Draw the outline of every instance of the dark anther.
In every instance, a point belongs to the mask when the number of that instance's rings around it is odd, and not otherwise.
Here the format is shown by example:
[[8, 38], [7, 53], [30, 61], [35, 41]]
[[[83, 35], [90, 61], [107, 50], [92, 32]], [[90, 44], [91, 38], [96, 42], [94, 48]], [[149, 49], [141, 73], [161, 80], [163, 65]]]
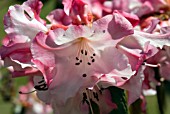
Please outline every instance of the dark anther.
[[82, 61], [83, 60], [78, 61], [81, 63]]
[[97, 101], [99, 101], [98, 94], [94, 92], [93, 93], [94, 99], [95, 97]]
[[104, 88], [103, 87], [100, 88], [103, 92]]
[[88, 75], [86, 74], [81, 75], [84, 77], [85, 77]]
[[83, 54], [83, 50], [81, 50], [82, 55]]
[[31, 16], [27, 13], [28, 12], [24, 10], [24, 13], [29, 21], [33, 20], [32, 19]]
[[45, 83], [42, 84], [34, 86], [35, 89], [41, 91], [49, 90], [48, 89], [47, 84]]
[[105, 89], [101, 87], [99, 91], [100, 93], [101, 94], [103, 93], [101, 92]]
[[107, 31], [103, 30], [103, 34], [104, 33]]
[[44, 82], [44, 80], [38, 82], [39, 84]]
[[91, 65], [91, 63], [89, 62], [86, 64]]
[[96, 56], [95, 52], [93, 55], [94, 56]]
[[100, 94], [102, 94], [102, 90], [99, 90]]
[[80, 63], [75, 63], [75, 65], [80, 65]]
[[85, 55], [87, 55], [87, 51], [85, 49]]
[[83, 92], [83, 99], [87, 99], [87, 97], [86, 93]]
[[93, 56], [89, 57], [92, 59], [93, 59]]
[[87, 97], [86, 93], [83, 92], [83, 101], [82, 101], [84, 105], [85, 101], [88, 105]]
[[95, 62], [95, 59], [92, 59], [92, 62]]
[[127, 80], [129, 78], [125, 77], [121, 77], [122, 79]]
[[79, 60], [78, 56], [77, 58], [76, 56], [76, 60]]

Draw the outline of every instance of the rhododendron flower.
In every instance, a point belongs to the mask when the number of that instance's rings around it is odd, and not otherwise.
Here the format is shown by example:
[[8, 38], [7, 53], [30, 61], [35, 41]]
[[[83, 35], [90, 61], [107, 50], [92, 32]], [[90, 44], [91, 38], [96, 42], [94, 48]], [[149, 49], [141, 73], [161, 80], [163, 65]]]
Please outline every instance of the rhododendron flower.
[[[155, 79], [156, 72], [155, 68], [162, 75], [163, 79], [170, 80], [169, 72], [170, 64], [170, 37], [169, 20], [164, 21], [157, 17], [147, 15], [158, 13], [159, 14], [166, 14], [169, 7], [164, 0], [115, 0], [111, 1], [105, 0], [64, 0], [60, 3], [64, 4], [64, 9], [56, 9], [49, 13], [46, 18], [50, 22], [47, 25], [45, 20], [41, 19], [40, 14], [42, 6], [42, 2], [39, 0], [28, 0], [21, 5], [10, 6], [8, 11], [4, 18], [4, 29], [7, 34], [2, 41], [3, 45], [0, 51], [0, 56], [4, 63], [4, 66], [9, 67], [14, 77], [26, 75], [33, 76], [34, 88], [35, 90], [31, 91], [33, 86], [22, 87], [23, 90], [20, 92], [20, 101], [24, 103], [23, 98], [24, 100], [29, 96], [28, 94], [36, 91], [38, 98], [45, 103], [52, 106], [55, 114], [87, 114], [91, 113], [93, 114], [97, 112], [101, 114], [107, 114], [114, 111], [113, 109], [119, 108], [119, 104], [114, 100], [114, 96], [110, 86], [114, 86], [126, 90], [128, 95], [128, 103], [129, 105], [142, 96], [143, 98], [143, 90], [150, 89], [150, 82], [160, 85], [159, 84], [160, 79]], [[141, 30], [134, 30], [134, 27], [143, 29]], [[23, 96], [23, 94], [27, 94], [28, 96]], [[123, 94], [119, 97], [123, 98]], [[119, 101], [124, 102], [124, 106], [126, 101]], [[25, 91], [30, 91], [32, 92], [23, 92]], [[145, 21], [145, 15], [147, 18]]]
[[[110, 94], [109, 90], [105, 89], [100, 89], [98, 84], [96, 85], [95, 85], [93, 89], [87, 89], [86, 87], [85, 91], [83, 88], [78, 91], [75, 95], [67, 100], [65, 104], [58, 104], [58, 100], [55, 98], [57, 97], [53, 91], [54, 91], [53, 89], [49, 89], [45, 91], [39, 90], [37, 90], [37, 94], [40, 100], [44, 101], [46, 103], [50, 103], [52, 106], [54, 110], [54, 113], [56, 114], [60, 113], [65, 114], [71, 113], [69, 114], [88, 114], [90, 110], [93, 114], [94, 112], [92, 111], [97, 109], [93, 109], [92, 104], [92, 103], [96, 103], [99, 107], [100, 112], [101, 114], [108, 113], [112, 110], [115, 109], [117, 109], [117, 105], [116, 104], [112, 102], [111, 98], [111, 94]], [[44, 80], [42, 76], [34, 76], [34, 85], [37, 86], [39, 85], [39, 87], [43, 85], [44, 84]], [[45, 87], [44, 85], [43, 87]]]
[[47, 34], [40, 32], [36, 37], [32, 45], [31, 49], [36, 66], [40, 69], [44, 76], [46, 82], [50, 89], [55, 90], [51, 93], [55, 94], [58, 103], [61, 104], [65, 103], [69, 98], [74, 96], [80, 88], [84, 88], [93, 87], [103, 74], [106, 74], [112, 71], [113, 72], [117, 73], [117, 76], [124, 77], [128, 79], [130, 76], [123, 75], [118, 72], [126, 72], [128, 71], [130, 75], [132, 71], [129, 64], [128, 65], [128, 60], [126, 56], [120, 53], [115, 47], [118, 41], [119, 41], [125, 36], [133, 33], [132, 25], [122, 16], [116, 13], [112, 14], [114, 15], [109, 15], [102, 18], [92, 23], [92, 26], [79, 25], [79, 26], [75, 25], [69, 26], [67, 30], [60, 29], [56, 29], [51, 31]]
[[34, 63], [31, 63], [32, 56], [30, 50], [30, 43], [37, 33], [41, 31], [46, 32], [48, 31], [48, 29], [45, 25], [45, 21], [42, 20], [39, 16], [42, 5], [42, 3], [38, 0], [28, 0], [21, 5], [17, 5], [11, 6], [10, 7], [7, 14], [5, 15], [4, 20], [4, 27], [7, 34], [7, 36], [5, 38], [3, 46], [0, 51], [1, 57], [5, 62], [4, 64], [7, 66], [13, 66], [14, 71], [13, 74], [15, 76], [19, 76], [26, 75], [37, 72], [38, 71], [33, 64]]
[[[129, 91], [129, 96], [128, 103], [130, 104], [136, 100], [138, 98], [139, 98], [142, 92], [142, 90], [143, 80], [146, 79], [144, 72], [146, 66], [153, 67], [158, 67], [158, 63], [153, 63], [146, 61], [149, 59], [153, 60], [152, 57], [159, 51], [156, 47], [163, 48], [164, 45], [168, 45], [169, 47], [169, 33], [161, 34], [153, 34], [137, 31], [135, 31], [134, 34], [128, 36], [122, 40], [117, 44], [117, 48], [128, 57], [130, 63], [132, 67], [132, 69], [136, 71], [136, 74], [126, 81], [118, 80], [118, 82], [122, 85], [118, 86], [125, 89]], [[150, 75], [149, 77], [150, 79], [154, 77]], [[135, 92], [130, 90], [136, 90]], [[129, 89], [132, 88], [134, 89]], [[131, 86], [132, 85], [134, 86]]]

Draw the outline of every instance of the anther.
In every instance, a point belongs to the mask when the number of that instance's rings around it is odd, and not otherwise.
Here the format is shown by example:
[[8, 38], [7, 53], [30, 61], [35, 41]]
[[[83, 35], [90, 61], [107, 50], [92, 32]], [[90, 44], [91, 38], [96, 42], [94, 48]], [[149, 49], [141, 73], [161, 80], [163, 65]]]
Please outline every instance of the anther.
[[127, 80], [129, 78], [125, 77], [121, 77], [122, 79]]
[[81, 50], [82, 55], [83, 54], [83, 50]]
[[85, 55], [87, 55], [87, 51], [85, 49]]
[[93, 55], [94, 56], [96, 56], [95, 52]]
[[97, 101], [99, 101], [98, 94], [94, 92], [93, 93], [94, 99], [95, 97]]
[[75, 63], [75, 65], [80, 65], [80, 63]]
[[88, 75], [86, 74], [81, 75], [84, 77], [85, 77]]
[[103, 33], [105, 33], [105, 30], [103, 30]]
[[83, 99], [87, 99], [87, 96], [85, 92], [83, 92]]
[[82, 60], [78, 61], [81, 63], [82, 63]]
[[92, 62], [95, 62], [95, 59], [92, 59]]
[[41, 81], [37, 83], [39, 83], [39, 84], [44, 82], [44, 80]]
[[76, 56], [76, 60], [79, 60], [78, 56], [77, 58]]
[[36, 91], [37, 90], [32, 90], [34, 91], [26, 92], [19, 91], [19, 94], [30, 94]]
[[91, 65], [91, 63], [89, 62], [86, 64]]
[[43, 83], [44, 84], [34, 86], [34, 87], [36, 90], [43, 91], [48, 90], [47, 84]]

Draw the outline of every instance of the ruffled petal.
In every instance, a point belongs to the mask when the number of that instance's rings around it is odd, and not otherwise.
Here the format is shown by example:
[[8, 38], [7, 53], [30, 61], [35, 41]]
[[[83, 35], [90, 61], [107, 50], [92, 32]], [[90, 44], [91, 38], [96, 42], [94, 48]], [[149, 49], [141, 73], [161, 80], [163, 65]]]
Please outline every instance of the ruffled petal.
[[64, 11], [61, 9], [57, 9], [53, 11], [49, 13], [49, 14], [46, 18], [53, 24], [59, 24], [66, 25], [70, 25], [72, 21], [70, 17], [66, 15]]
[[9, 9], [7, 14], [5, 15], [4, 20], [4, 25], [6, 33], [11, 34], [9, 33], [14, 33], [22, 35], [28, 36], [30, 40], [31, 39], [34, 38], [36, 34], [40, 31], [46, 32], [47, 30], [47, 29], [42, 23], [37, 20], [36, 21], [35, 15], [31, 8], [29, 6], [23, 5], [14, 5], [16, 6], [11, 6]]
[[[133, 32], [133, 28], [131, 24], [131, 23], [122, 16], [116, 13], [114, 15], [113, 13], [113, 18], [111, 22], [109, 23], [108, 28], [109, 33], [111, 34], [113, 39], [118, 39], [128, 35], [133, 34], [134, 30]], [[114, 31], [113, 29], [114, 26]]]

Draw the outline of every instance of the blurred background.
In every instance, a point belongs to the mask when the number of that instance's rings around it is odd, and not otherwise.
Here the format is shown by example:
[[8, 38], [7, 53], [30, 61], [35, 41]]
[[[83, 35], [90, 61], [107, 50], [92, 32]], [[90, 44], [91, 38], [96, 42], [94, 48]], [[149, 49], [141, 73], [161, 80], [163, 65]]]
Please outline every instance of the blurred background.
[[[28, 77], [25, 77], [15, 78], [11, 80], [11, 77], [8, 72], [5, 68], [1, 68], [0, 77], [0, 114], [26, 114], [24, 112], [20, 111], [16, 112], [18, 111], [16, 110], [21, 110], [19, 106], [18, 108], [15, 103], [17, 103], [16, 99], [19, 98], [19, 87], [27, 84], [28, 80], [29, 80]], [[0, 35], [1, 41], [5, 34], [3, 26], [3, 18], [5, 14], [6, 13], [7, 13], [9, 6], [16, 4], [21, 4], [26, 0], [0, 0]], [[164, 114], [170, 114], [170, 83], [166, 81], [162, 84], [163, 89], [159, 91], [162, 91], [165, 96], [166, 97], [162, 97], [161, 100], [165, 99], [163, 103], [164, 104], [161, 104], [165, 111]], [[147, 114], [160, 114], [159, 109], [159, 107], [157, 101], [157, 96], [155, 95], [151, 96], [147, 96], [146, 98], [147, 106]], [[57, 7], [61, 7], [57, 1], [58, 0], [42, 0], [44, 5], [41, 12], [41, 18], [45, 19], [46, 15], [48, 15], [48, 13]], [[139, 114], [139, 107], [137, 106], [140, 102], [140, 100], [137, 100], [131, 107], [131, 113], [135, 114]]]

